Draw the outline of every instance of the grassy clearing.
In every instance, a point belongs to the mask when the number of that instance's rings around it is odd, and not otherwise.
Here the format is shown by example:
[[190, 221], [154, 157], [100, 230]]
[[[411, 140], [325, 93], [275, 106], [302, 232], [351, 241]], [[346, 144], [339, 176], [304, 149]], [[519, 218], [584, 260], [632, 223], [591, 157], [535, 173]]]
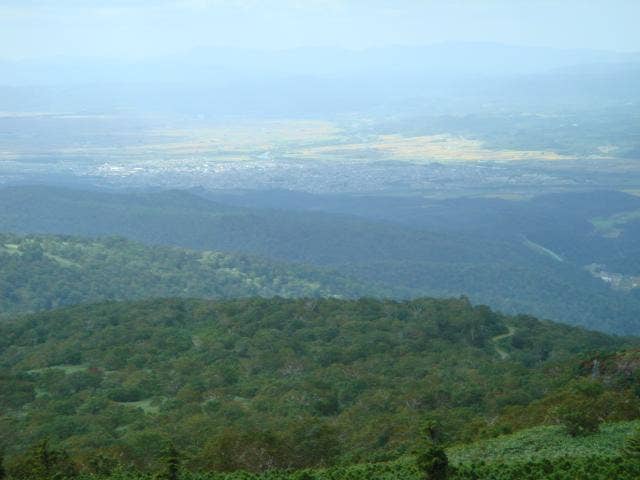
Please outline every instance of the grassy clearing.
[[78, 372], [86, 371], [89, 367], [89, 366], [85, 364], [79, 365], [58, 365], [36, 369], [30, 370], [26, 373], [42, 373], [51, 370], [55, 369], [62, 370], [66, 374], [70, 374]]
[[130, 402], [116, 402], [118, 404], [134, 408], [138, 408], [142, 409], [145, 413], [152, 414], [158, 413], [160, 409], [160, 402], [158, 402], [154, 399], [145, 399], [140, 401]]
[[17, 244], [5, 244], [1, 246], [0, 245], [0, 249], [4, 251], [5, 253], [14, 254], [18, 254], [19, 252], [19, 245]]
[[77, 263], [56, 255], [49, 253], [45, 253], [45, 254], [49, 259], [53, 260], [63, 267], [74, 267], [79, 268], [83, 267], [81, 265]]

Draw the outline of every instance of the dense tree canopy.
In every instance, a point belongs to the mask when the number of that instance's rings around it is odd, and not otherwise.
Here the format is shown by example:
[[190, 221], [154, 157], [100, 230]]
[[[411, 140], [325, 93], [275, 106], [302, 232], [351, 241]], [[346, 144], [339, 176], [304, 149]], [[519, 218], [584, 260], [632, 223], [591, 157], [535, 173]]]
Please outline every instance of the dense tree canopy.
[[462, 299], [441, 300], [423, 299], [408, 302], [323, 299], [288, 300], [279, 298], [224, 301], [160, 300], [132, 303], [109, 303], [55, 310], [0, 323], [0, 370], [3, 386], [0, 396], [5, 448], [14, 456], [45, 437], [87, 462], [98, 453], [143, 469], [155, 468], [168, 439], [188, 454], [188, 468], [225, 470], [299, 467], [395, 457], [409, 451], [418, 435], [419, 420], [427, 415], [446, 426], [446, 441], [462, 441], [556, 420], [550, 415], [558, 406], [580, 401], [585, 396], [600, 398], [603, 420], [635, 419], [640, 403], [624, 382], [614, 387], [589, 387], [590, 370], [574, 357], [622, 348], [629, 341], [526, 317], [507, 317]]
[[366, 289], [359, 283], [332, 271], [271, 261], [249, 256], [216, 252], [198, 252], [179, 248], [147, 246], [120, 238], [87, 239], [67, 236], [21, 236], [0, 234], [0, 311], [3, 315], [96, 301], [170, 297], [230, 298], [257, 296], [309, 297], [330, 296], [352, 297], [379, 291], [372, 287]]
[[[479, 204], [487, 211], [498, 211], [492, 218], [473, 209], [415, 205], [388, 212], [383, 221], [344, 214], [243, 208], [220, 204], [183, 191], [119, 194], [46, 187], [16, 187], [0, 189], [0, 231], [21, 233], [49, 233], [88, 236], [121, 236], [148, 244], [177, 246], [203, 251], [237, 252], [338, 271], [334, 284], [331, 277], [304, 276], [307, 282], [317, 282], [342, 296], [365, 295], [387, 298], [414, 298], [420, 296], [469, 296], [473, 302], [489, 305], [506, 313], [524, 313], [599, 330], [623, 334], [639, 334], [640, 289], [618, 292], [583, 268], [592, 262], [610, 264], [614, 271], [624, 271], [615, 259], [621, 251], [628, 266], [637, 258], [639, 241], [632, 223], [614, 243], [596, 232], [587, 217], [610, 213], [592, 204], [613, 203], [629, 209], [633, 203], [596, 198], [588, 202], [583, 197], [562, 199], [543, 209], [544, 200], [525, 210], [493, 202]], [[291, 287], [273, 288], [267, 280], [265, 289], [253, 289], [253, 294], [268, 292], [306, 295], [328, 291]], [[405, 215], [409, 211], [412, 226], [389, 223], [393, 215]], [[469, 225], [469, 229], [447, 230], [448, 225]], [[561, 254], [562, 262], [548, 252], [555, 249]], [[278, 274], [267, 277], [288, 276], [280, 269]], [[193, 295], [203, 295], [202, 291], [196, 288]], [[575, 204], [587, 203], [582, 209]]]

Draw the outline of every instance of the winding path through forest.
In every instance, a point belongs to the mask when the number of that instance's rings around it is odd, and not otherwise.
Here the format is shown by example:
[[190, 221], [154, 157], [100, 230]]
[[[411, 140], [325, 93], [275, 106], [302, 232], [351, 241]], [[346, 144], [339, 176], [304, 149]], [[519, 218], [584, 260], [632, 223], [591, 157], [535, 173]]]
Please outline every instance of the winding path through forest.
[[514, 335], [516, 331], [515, 327], [507, 325], [508, 333], [502, 334], [492, 337], [491, 341], [494, 345], [496, 351], [502, 360], [509, 358], [509, 354], [507, 351], [500, 347], [499, 342]]

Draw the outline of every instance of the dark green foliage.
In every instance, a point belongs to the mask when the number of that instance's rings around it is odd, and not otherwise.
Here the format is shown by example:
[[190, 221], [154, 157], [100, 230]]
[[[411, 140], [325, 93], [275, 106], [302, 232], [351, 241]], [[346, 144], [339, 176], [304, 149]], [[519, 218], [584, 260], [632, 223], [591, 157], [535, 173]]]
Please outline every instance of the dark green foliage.
[[288, 467], [286, 447], [281, 438], [271, 432], [258, 430], [243, 432], [238, 432], [228, 429], [206, 445], [200, 456], [199, 466], [202, 470], [222, 472], [231, 472], [241, 470], [246, 471], [259, 472], [278, 468], [283, 469]]
[[203, 448], [191, 461], [191, 467], [204, 471], [230, 472], [237, 471], [261, 472], [274, 469], [288, 469], [315, 466], [332, 465], [340, 452], [340, 440], [335, 429], [317, 421], [309, 420], [291, 427], [288, 432], [277, 432], [255, 429], [241, 431], [230, 429], [225, 430], [206, 443]]
[[10, 478], [20, 480], [31, 480], [35, 479], [44, 480], [55, 480], [75, 477], [77, 474], [76, 468], [68, 453], [64, 450], [50, 448], [49, 442], [45, 439], [40, 442], [20, 457], [15, 458], [9, 470], [10, 474]]
[[[36, 440], [45, 437], [73, 453], [89, 471], [108, 471], [113, 465], [96, 463], [98, 454], [144, 471], [160, 472], [167, 437], [181, 450], [185, 469], [226, 471], [239, 469], [256, 472], [271, 468], [299, 468], [395, 458], [410, 451], [419, 435], [419, 424], [427, 416], [446, 426], [445, 442], [461, 441], [546, 422], [554, 408], [578, 392], [564, 390], [570, 380], [583, 375], [580, 367], [587, 352], [617, 350], [634, 342], [526, 317], [506, 317], [481, 306], [472, 306], [467, 299], [396, 301], [274, 298], [225, 301], [165, 300], [81, 306], [30, 315], [0, 323], [0, 377], [7, 388], [0, 389], [1, 424], [10, 459], [20, 455]], [[608, 375], [606, 385], [579, 387], [606, 406], [606, 420], [623, 420], [637, 416], [639, 400], [630, 393], [630, 386]], [[507, 336], [514, 331], [529, 339], [528, 347], [511, 348]]]
[[561, 406], [557, 411], [558, 419], [564, 427], [568, 435], [575, 436], [579, 436], [591, 434], [597, 432], [602, 421], [597, 412], [593, 410], [592, 406], [587, 403], [578, 403]]
[[574, 382], [568, 386], [571, 392], [556, 408], [555, 412], [558, 422], [562, 424], [567, 434], [571, 436], [582, 436], [591, 434], [597, 432], [603, 420], [604, 413], [608, 405], [603, 405], [601, 399], [606, 398], [603, 394], [605, 389], [599, 381], [585, 380]]
[[443, 480], [448, 478], [448, 468], [449, 470], [448, 459], [445, 450], [441, 447], [435, 444], [431, 444], [425, 448], [425, 450], [416, 456], [416, 463], [418, 468], [423, 474], [423, 478], [426, 480]]
[[179, 474], [181, 462], [180, 455], [178, 451], [173, 443], [169, 443], [163, 453], [162, 460], [164, 469], [160, 476], [161, 480], [178, 480], [180, 476]]
[[[452, 480], [611, 480], [637, 480], [640, 476], [640, 464], [615, 456], [596, 456], [578, 457], [565, 456], [554, 459], [531, 459], [524, 461], [511, 462], [502, 460], [490, 461], [474, 464], [457, 465], [451, 472], [448, 478]], [[256, 474], [240, 471], [228, 473], [211, 472], [203, 473], [193, 473], [185, 472], [182, 477], [185, 480], [374, 480], [421, 480], [425, 477], [417, 470], [412, 462], [401, 461], [390, 463], [364, 464], [326, 469], [313, 470], [287, 471], [277, 470]], [[97, 477], [102, 480], [151, 480], [151, 476], [132, 471], [122, 471], [110, 477]], [[78, 480], [96, 480], [96, 478], [87, 476]]]
[[102, 453], [98, 453], [91, 457], [86, 463], [88, 470], [92, 473], [102, 476], [109, 476], [116, 470], [118, 466], [118, 462], [114, 459], [109, 457]]
[[[431, 427], [424, 433], [415, 459], [406, 458], [386, 463], [371, 463], [311, 470], [307, 469], [291, 471], [270, 463], [270, 469], [254, 468], [262, 473], [247, 474], [245, 469], [231, 468], [231, 463], [224, 468], [199, 473], [179, 469], [179, 456], [175, 449], [166, 448], [158, 454], [163, 466], [163, 473], [153, 476], [122, 467], [93, 476], [82, 476], [81, 480], [111, 479], [118, 480], [136, 480], [158, 478], [179, 478], [190, 480], [365, 480], [374, 478], [411, 480], [434, 479], [473, 480], [568, 480], [572, 479], [597, 480], [614, 479], [629, 480], [636, 479], [640, 473], [640, 464], [635, 456], [626, 453], [621, 457], [605, 448], [601, 454], [584, 454], [570, 446], [559, 443], [557, 450], [549, 451], [543, 455], [509, 458], [499, 454], [493, 449], [484, 449], [478, 444], [483, 461], [461, 461], [458, 453], [453, 452], [455, 463], [448, 460], [447, 453], [436, 440], [441, 435]], [[237, 442], [231, 442], [225, 454], [233, 462], [240, 462], [246, 466], [252, 463], [266, 460], [265, 450], [277, 448], [273, 437], [266, 436], [260, 447], [242, 460], [240, 453], [242, 442], [254, 442], [249, 435]], [[12, 478], [71, 478], [77, 474], [72, 468], [65, 473], [58, 469], [56, 474], [47, 476], [45, 468], [16, 470]], [[530, 448], [536, 437], [533, 432], [528, 436], [518, 436], [511, 440], [502, 438], [504, 452], [517, 452], [522, 449]], [[52, 465], [52, 451], [42, 444], [32, 450], [36, 459], [35, 464]], [[597, 451], [598, 447], [592, 441], [587, 444], [590, 451]], [[611, 434], [615, 429], [615, 425], [609, 425], [606, 430]]]
[[146, 246], [119, 238], [91, 240], [74, 237], [34, 236], [22, 237], [0, 234], [0, 315], [53, 308], [60, 306], [99, 301], [169, 297], [230, 298], [257, 296], [309, 297], [332, 296], [354, 297], [366, 293], [379, 293], [374, 287], [366, 289], [356, 282], [329, 270], [268, 261], [263, 259], [235, 254], [215, 252], [197, 252], [178, 248]]
[[419, 444], [416, 454], [416, 465], [425, 480], [445, 480], [449, 475], [449, 461], [445, 450], [441, 444], [437, 441], [436, 426], [435, 422], [428, 422], [423, 430], [421, 442]]

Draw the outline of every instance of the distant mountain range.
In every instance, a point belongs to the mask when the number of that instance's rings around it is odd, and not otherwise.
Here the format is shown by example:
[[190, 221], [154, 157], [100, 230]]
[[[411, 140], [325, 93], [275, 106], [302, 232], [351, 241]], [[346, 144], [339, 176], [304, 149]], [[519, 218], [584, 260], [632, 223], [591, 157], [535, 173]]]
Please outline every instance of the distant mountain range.
[[640, 54], [508, 46], [496, 44], [442, 44], [424, 47], [388, 47], [355, 51], [327, 48], [304, 48], [281, 51], [262, 51], [220, 48], [195, 50], [182, 55], [137, 62], [115, 60], [62, 58], [51, 61], [0, 62], [0, 84], [6, 94], [1, 96], [0, 111], [128, 111], [237, 116], [282, 115], [329, 115], [354, 111], [375, 112], [412, 108], [426, 102], [430, 106], [446, 98], [480, 110], [487, 101], [503, 101], [528, 106], [545, 103], [552, 97], [553, 103], [580, 102], [586, 105], [595, 99], [635, 99], [639, 98]]
[[423, 47], [413, 46], [380, 47], [357, 50], [326, 47], [310, 47], [285, 50], [256, 50], [236, 48], [198, 48], [180, 55], [173, 55], [135, 62], [130, 60], [59, 57], [53, 60], [0, 61], [1, 85], [66, 85], [100, 83], [175, 83], [221, 85], [233, 79], [243, 78], [248, 79], [258, 72], [265, 78], [280, 79], [288, 77], [341, 78], [357, 77], [366, 74], [380, 74], [411, 78], [419, 77], [480, 76], [496, 77], [508, 75], [537, 74], [599, 65], [611, 67], [640, 62], [640, 53], [626, 53], [580, 49], [568, 50], [540, 47], [526, 47], [487, 43], [443, 43]]

